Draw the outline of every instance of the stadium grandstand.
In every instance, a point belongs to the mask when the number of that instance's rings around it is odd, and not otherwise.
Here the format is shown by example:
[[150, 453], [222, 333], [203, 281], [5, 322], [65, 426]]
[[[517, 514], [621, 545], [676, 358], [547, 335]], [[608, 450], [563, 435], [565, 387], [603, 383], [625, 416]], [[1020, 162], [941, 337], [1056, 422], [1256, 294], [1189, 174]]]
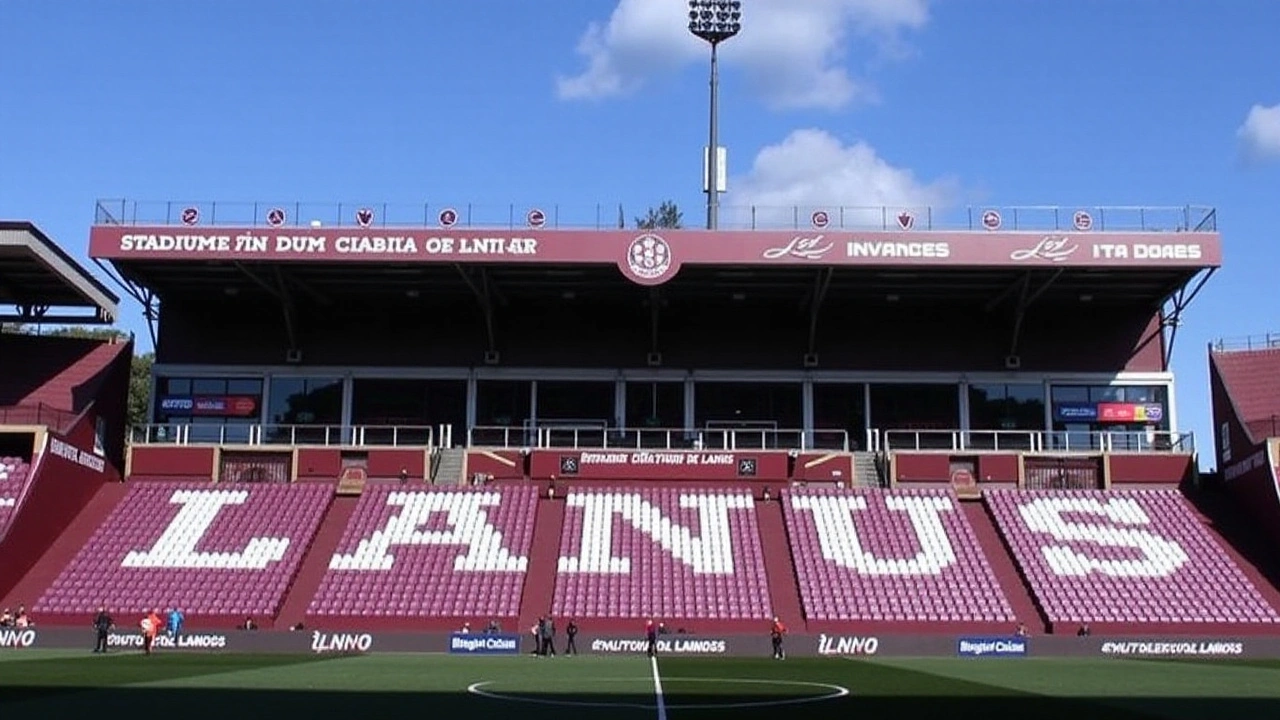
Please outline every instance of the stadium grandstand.
[[[1280, 592], [1218, 530], [1189, 495], [1199, 483], [1196, 440], [1178, 426], [1170, 358], [1182, 314], [1222, 261], [1213, 209], [1177, 208], [724, 208], [720, 231], [619, 227], [602, 208], [99, 202], [88, 254], [143, 307], [156, 348], [150, 422], [130, 429], [120, 484], [101, 481], [91, 498], [17, 506], [12, 524], [46, 516], [45, 529], [5, 545], [37, 560], [0, 594], [48, 625], [83, 625], [99, 604], [123, 614], [180, 604], [192, 627], [230, 627], [250, 616], [264, 627], [449, 632], [465, 625], [528, 628], [540, 617], [574, 618], [587, 633], [635, 633], [648, 618], [693, 633], [761, 633], [775, 615], [798, 633], [1005, 634], [1024, 624], [1031, 633], [1232, 636], [1280, 632]], [[1256, 427], [1279, 404], [1239, 406], [1235, 458], [1277, 432]], [[9, 473], [38, 488], [52, 468], [38, 442]], [[1214, 352], [1215, 391], [1244, 375], [1225, 371], [1238, 356]]]
[[40, 335], [40, 331], [66, 325], [108, 325], [117, 319], [119, 298], [31, 222], [4, 221], [0, 223], [0, 305], [10, 309], [0, 315], [5, 331], [0, 334], [0, 598], [29, 570], [43, 548], [55, 541], [59, 532], [108, 481], [120, 479], [117, 471], [124, 463], [125, 416], [133, 343]]

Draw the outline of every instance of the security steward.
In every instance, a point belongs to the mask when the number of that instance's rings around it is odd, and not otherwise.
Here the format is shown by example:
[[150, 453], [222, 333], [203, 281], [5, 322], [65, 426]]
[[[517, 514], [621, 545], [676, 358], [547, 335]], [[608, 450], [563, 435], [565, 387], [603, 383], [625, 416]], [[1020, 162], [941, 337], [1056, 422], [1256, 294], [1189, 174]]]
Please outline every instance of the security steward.
[[93, 623], [94, 628], [96, 632], [96, 643], [93, 653], [107, 653], [107, 648], [109, 631], [114, 627], [114, 622], [110, 615], [106, 612], [104, 607], [99, 607]]

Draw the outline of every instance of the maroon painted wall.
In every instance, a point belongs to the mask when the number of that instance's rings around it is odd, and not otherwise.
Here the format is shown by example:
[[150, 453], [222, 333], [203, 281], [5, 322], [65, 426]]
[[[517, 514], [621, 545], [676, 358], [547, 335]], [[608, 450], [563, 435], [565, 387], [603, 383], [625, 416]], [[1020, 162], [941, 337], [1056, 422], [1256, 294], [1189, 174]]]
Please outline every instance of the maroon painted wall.
[[853, 481], [855, 472], [853, 456], [849, 454], [837, 454], [801, 453], [796, 459], [793, 469], [792, 479], [814, 482], [843, 482], [847, 484]]
[[0, 546], [0, 597], [4, 597], [34, 565], [58, 536], [64, 531], [104, 484], [118, 481], [119, 477], [112, 465], [106, 464], [101, 471], [79, 462], [73, 461], [53, 451], [55, 442], [65, 442], [72, 450], [91, 453], [92, 445], [78, 445], [50, 431], [45, 451], [39, 459], [39, 465], [27, 495]]
[[[820, 316], [817, 351], [824, 369], [1004, 371], [1013, 320], [999, 313], [985, 314], [980, 308], [884, 305], [869, 313], [864, 305], [829, 300]], [[486, 342], [483, 318], [470, 295], [453, 298], [423, 298], [416, 311], [389, 312], [384, 308], [368, 309], [362, 304], [299, 311], [295, 326], [306, 365], [369, 365], [374, 357], [384, 366], [469, 366], [482, 364]], [[574, 301], [521, 297], [498, 308], [494, 331], [504, 366], [550, 366], [643, 367], [650, 349], [651, 327], [647, 289], [636, 286], [612, 290], [600, 297], [581, 295]], [[776, 298], [735, 302], [727, 297], [720, 301], [670, 300], [659, 321], [658, 342], [666, 366], [720, 368], [800, 368], [808, 345], [808, 324], [799, 300], [783, 302]], [[1164, 369], [1157, 315], [1141, 309], [1107, 308], [1107, 313], [1081, 312], [1079, 307], [1033, 306], [1023, 324], [1020, 353], [1025, 371], [1154, 371]], [[287, 339], [281, 316], [251, 299], [220, 298], [215, 311], [196, 299], [168, 298], [161, 313], [158, 362], [257, 365], [284, 363]], [[893, 336], [893, 343], [865, 342], [865, 338]], [[555, 330], [554, 342], [548, 341], [549, 327]]]
[[974, 454], [920, 453], [907, 453], [899, 452], [894, 454], [895, 481], [901, 483], [951, 483], [951, 464], [953, 460], [976, 460], [976, 481], [988, 483], [1019, 483], [1019, 456], [1015, 454], [993, 453]]
[[525, 460], [519, 451], [504, 450], [486, 451], [473, 451], [467, 451], [466, 468], [466, 475], [468, 480], [479, 474], [487, 475], [498, 480], [513, 480], [525, 478], [524, 465]]
[[297, 453], [297, 477], [298, 481], [315, 480], [330, 480], [335, 481], [340, 477], [342, 470], [342, 455], [341, 450], [328, 448], [298, 448]]
[[426, 455], [422, 449], [376, 449], [370, 448], [368, 458], [367, 475], [371, 478], [398, 478], [402, 467], [407, 473], [410, 479], [420, 479], [426, 477]]
[[[1269, 537], [1280, 545], [1280, 490], [1276, 483], [1276, 471], [1271, 465], [1279, 459], [1271, 457], [1265, 441], [1255, 444], [1240, 419], [1210, 352], [1209, 369], [1215, 448], [1219, 480], [1236, 503], [1259, 527]], [[1230, 450], [1229, 458], [1224, 451], [1228, 446]]]
[[[534, 480], [555, 477], [595, 479], [638, 480], [726, 480], [753, 479], [783, 481], [788, 478], [788, 454], [784, 452], [662, 451], [582, 451], [572, 450], [560, 451], [532, 451], [530, 458], [530, 475]], [[577, 473], [565, 472], [564, 462], [572, 460], [577, 463]], [[741, 473], [742, 462], [754, 463], [754, 472]]]
[[1113, 486], [1127, 484], [1149, 484], [1178, 485], [1191, 478], [1192, 472], [1193, 455], [1185, 454], [1109, 454], [1108, 459], [1110, 467], [1110, 481]]
[[150, 479], [173, 480], [177, 479], [208, 480], [216, 476], [215, 459], [215, 451], [213, 447], [167, 446], [134, 446], [131, 451], [129, 480], [143, 480]]

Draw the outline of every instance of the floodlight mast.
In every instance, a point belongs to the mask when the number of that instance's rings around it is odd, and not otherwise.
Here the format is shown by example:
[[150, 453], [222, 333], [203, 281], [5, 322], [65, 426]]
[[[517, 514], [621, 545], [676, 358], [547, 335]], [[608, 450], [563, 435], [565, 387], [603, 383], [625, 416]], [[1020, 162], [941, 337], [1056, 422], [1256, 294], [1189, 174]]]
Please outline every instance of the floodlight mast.
[[710, 44], [710, 75], [709, 140], [706, 159], [707, 230], [718, 230], [719, 188], [718, 91], [718, 45], [737, 35], [741, 30], [741, 0], [689, 0], [689, 32]]

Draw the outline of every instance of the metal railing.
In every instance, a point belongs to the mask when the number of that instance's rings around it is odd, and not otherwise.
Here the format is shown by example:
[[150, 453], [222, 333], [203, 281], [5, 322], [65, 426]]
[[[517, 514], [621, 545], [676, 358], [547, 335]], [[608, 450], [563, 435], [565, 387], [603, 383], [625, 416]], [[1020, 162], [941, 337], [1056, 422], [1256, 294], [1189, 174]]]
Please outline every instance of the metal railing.
[[[147, 201], [120, 199], [98, 200], [94, 222], [105, 225], [150, 225], [323, 227], [436, 228], [447, 226], [458, 228], [526, 229], [530, 228], [607, 230], [634, 227], [634, 214], [629, 214], [617, 203], [577, 204], [528, 204], [307, 202]], [[721, 206], [719, 228], [726, 230], [836, 230], [859, 231], [888, 230], [985, 230], [1061, 232], [1117, 231], [1173, 232], [1216, 231], [1216, 209], [1204, 206], [1023, 206], [907, 207], [819, 205], [786, 206]]]
[[78, 420], [79, 414], [54, 408], [42, 403], [36, 404], [24, 404], [0, 407], [0, 425], [26, 425], [47, 426], [58, 432], [65, 432]]
[[480, 426], [469, 429], [468, 446], [511, 449], [576, 448], [606, 449], [689, 450], [809, 450], [850, 451], [849, 434], [843, 430], [733, 429], [611, 428], [589, 427], [535, 427]]
[[1105, 431], [1087, 432], [996, 430], [884, 430], [883, 435], [883, 450], [890, 452], [916, 451], [981, 452], [1001, 451], [1041, 453], [1079, 453], [1088, 452], [1195, 453], [1194, 435], [1189, 432], [1147, 431]]
[[130, 442], [135, 445], [188, 445], [192, 444], [270, 446], [336, 446], [423, 447], [432, 446], [437, 435], [437, 429], [426, 426], [352, 426], [330, 425], [224, 425], [202, 424], [152, 424], [135, 426], [130, 429]]
[[1266, 334], [1232, 338], [1220, 338], [1210, 343], [1210, 349], [1214, 352], [1223, 352], [1246, 351], [1280, 348], [1280, 333], [1268, 333]]

